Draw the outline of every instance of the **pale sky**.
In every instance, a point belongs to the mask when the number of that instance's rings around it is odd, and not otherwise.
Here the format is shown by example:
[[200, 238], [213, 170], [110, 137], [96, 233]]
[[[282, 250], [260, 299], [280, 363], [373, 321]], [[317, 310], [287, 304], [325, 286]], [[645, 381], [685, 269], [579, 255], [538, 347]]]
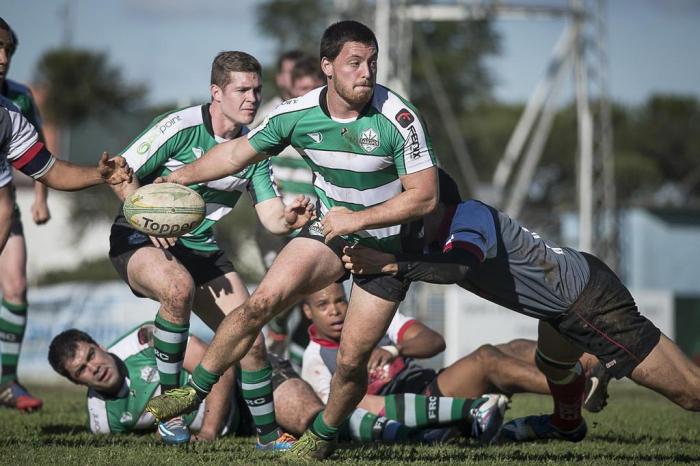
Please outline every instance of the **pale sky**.
[[[211, 59], [220, 51], [235, 49], [247, 51], [268, 65], [275, 61], [273, 41], [257, 32], [255, 11], [260, 0], [200, 0], [196, 2], [181, 2], [170, 0], [72, 0], [72, 42], [74, 46], [106, 51], [112, 63], [121, 67], [126, 78], [146, 83], [149, 89], [149, 103], [158, 103], [207, 98]], [[654, 92], [691, 94], [700, 97], [700, 0], [611, 0], [608, 15], [610, 70], [610, 89], [614, 100], [637, 104]], [[502, 55], [487, 62], [497, 80], [496, 97], [508, 101], [525, 101], [544, 71], [550, 53], [565, 24], [562, 20], [547, 21], [498, 21], [495, 26], [502, 35]], [[64, 1], [20, 0], [4, 0], [0, 15], [11, 24], [19, 36], [19, 49], [13, 60], [10, 78], [23, 82], [31, 81], [37, 59], [47, 50], [60, 44], [64, 36], [60, 12]], [[559, 0], [523, 1], [515, 0], [510, 3], [567, 3]]]

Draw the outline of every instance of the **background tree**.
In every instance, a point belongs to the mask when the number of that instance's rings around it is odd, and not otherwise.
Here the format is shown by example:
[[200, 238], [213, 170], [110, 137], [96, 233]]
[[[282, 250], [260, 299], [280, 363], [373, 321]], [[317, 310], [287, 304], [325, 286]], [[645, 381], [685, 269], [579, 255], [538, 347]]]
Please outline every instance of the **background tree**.
[[[123, 78], [120, 68], [110, 64], [105, 53], [88, 50], [71, 48], [59, 48], [48, 51], [41, 56], [36, 66], [36, 83], [45, 90], [46, 96], [42, 110], [46, 120], [57, 125], [60, 132], [60, 157], [68, 159], [76, 159], [73, 153], [72, 134], [80, 125], [97, 121], [107, 124], [116, 116], [132, 110], [141, 103], [146, 91], [143, 85], [127, 83]], [[90, 223], [104, 217], [108, 211], [111, 217], [119, 204], [109, 188], [101, 187], [93, 190], [90, 196], [82, 196], [72, 204], [71, 214], [73, 218], [82, 220], [74, 224], [78, 226], [78, 238]], [[96, 163], [102, 151], [109, 148], [97, 145], [91, 149], [88, 157], [79, 157], [81, 163]]]

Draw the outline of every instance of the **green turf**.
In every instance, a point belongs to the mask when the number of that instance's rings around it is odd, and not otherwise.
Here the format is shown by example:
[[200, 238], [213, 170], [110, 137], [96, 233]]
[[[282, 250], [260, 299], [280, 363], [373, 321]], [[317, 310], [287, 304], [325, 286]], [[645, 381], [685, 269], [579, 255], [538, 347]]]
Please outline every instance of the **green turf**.
[[[613, 385], [611, 402], [604, 412], [596, 415], [586, 414], [589, 427], [589, 436], [579, 444], [556, 443], [480, 448], [456, 445], [444, 446], [357, 446], [341, 449], [329, 464], [370, 464], [386, 466], [405, 464], [533, 464], [574, 464], [579, 465], [700, 463], [700, 414], [685, 412], [659, 396], [626, 383], [618, 383]], [[0, 465], [125, 464], [145, 465], [156, 464], [281, 464], [278, 458], [262, 456], [254, 452], [252, 438], [225, 438], [214, 443], [193, 445], [183, 448], [165, 447], [152, 435], [93, 436], [86, 428], [86, 410], [83, 391], [67, 388], [35, 388], [33, 392], [45, 399], [45, 409], [40, 413], [24, 415], [5, 409], [0, 411]], [[550, 402], [545, 396], [516, 396], [507, 418], [533, 413], [547, 412]]]

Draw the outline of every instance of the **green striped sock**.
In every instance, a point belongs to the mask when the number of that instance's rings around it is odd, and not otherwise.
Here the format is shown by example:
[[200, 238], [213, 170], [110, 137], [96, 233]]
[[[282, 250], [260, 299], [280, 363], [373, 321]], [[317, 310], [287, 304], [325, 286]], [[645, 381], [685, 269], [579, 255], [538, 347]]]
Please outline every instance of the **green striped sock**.
[[340, 427], [335, 427], [327, 425], [323, 419], [323, 409], [316, 416], [311, 426], [310, 425], [310, 430], [319, 437], [326, 440], [333, 440], [337, 435]]
[[189, 324], [175, 324], [164, 319], [159, 312], [155, 319], [154, 346], [156, 358], [156, 363], [160, 378], [161, 388], [163, 392], [180, 386], [180, 374], [187, 345]]
[[411, 437], [412, 430], [400, 423], [382, 416], [378, 416], [363, 409], [357, 407], [345, 424], [349, 432], [350, 439], [364, 442], [381, 441], [390, 443], [407, 441]]
[[0, 304], [0, 359], [1, 369], [0, 384], [17, 380], [17, 366], [22, 343], [26, 327], [27, 303], [15, 304], [9, 303], [3, 299]]
[[210, 372], [199, 363], [192, 372], [189, 383], [197, 392], [200, 398], [203, 399], [209, 394], [213, 387], [218, 381], [220, 379], [220, 375]]
[[241, 375], [242, 395], [249, 409], [254, 421], [259, 443], [266, 444], [277, 439], [281, 434], [279, 427], [276, 421], [274, 409], [272, 381], [272, 367], [269, 365], [262, 369], [254, 371], [249, 371], [241, 370]]
[[414, 394], [398, 394], [385, 396], [385, 414], [387, 418], [399, 421], [409, 427], [422, 427], [453, 424], [465, 420], [469, 423], [472, 423], [471, 409], [482, 402], [482, 399], [468, 399], [448, 397], [427, 396]]

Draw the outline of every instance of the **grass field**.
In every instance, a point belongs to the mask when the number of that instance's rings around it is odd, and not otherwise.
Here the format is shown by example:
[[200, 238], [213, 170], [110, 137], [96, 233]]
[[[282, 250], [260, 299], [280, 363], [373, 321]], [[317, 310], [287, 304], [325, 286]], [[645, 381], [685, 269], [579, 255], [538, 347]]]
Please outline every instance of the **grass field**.
[[[700, 414], [686, 412], [657, 395], [627, 383], [613, 384], [610, 404], [601, 414], [586, 414], [589, 427], [589, 436], [579, 444], [557, 443], [480, 448], [456, 445], [434, 446], [356, 446], [340, 449], [328, 464], [370, 464], [387, 466], [406, 464], [544, 464], [574, 464], [579, 465], [700, 463]], [[0, 410], [0, 465], [127, 464], [143, 465], [152, 464], [281, 464], [279, 458], [258, 455], [253, 450], [253, 438], [226, 438], [210, 444], [197, 444], [182, 448], [165, 447], [152, 435], [94, 436], [87, 431], [84, 394], [81, 390], [66, 388], [35, 388], [34, 392], [45, 400], [45, 409], [40, 413], [24, 415], [8, 410]], [[548, 411], [550, 401], [540, 396], [516, 396], [507, 418]]]

